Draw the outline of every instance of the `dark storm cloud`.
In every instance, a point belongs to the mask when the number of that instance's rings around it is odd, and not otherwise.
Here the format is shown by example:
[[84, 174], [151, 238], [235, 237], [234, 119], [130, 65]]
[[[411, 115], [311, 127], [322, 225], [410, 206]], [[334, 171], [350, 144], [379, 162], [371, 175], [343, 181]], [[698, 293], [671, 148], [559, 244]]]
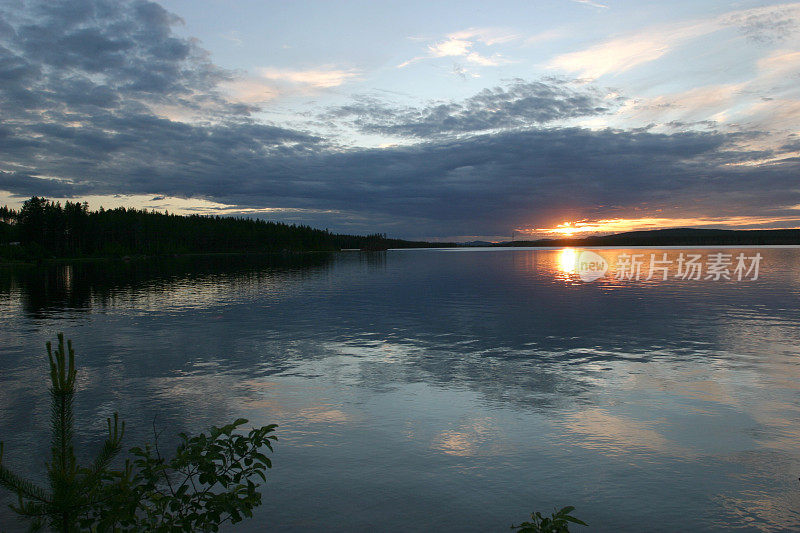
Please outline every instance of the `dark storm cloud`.
[[12, 191], [23, 196], [32, 196], [34, 195], [63, 197], [90, 192], [79, 184], [66, 181], [51, 179], [43, 179], [36, 176], [18, 172], [4, 172], [0, 171], [0, 190], [5, 190]]
[[[509, 228], [569, 213], [591, 212], [598, 206], [623, 206], [630, 216], [633, 206], [652, 205], [654, 209], [678, 206], [699, 216], [705, 209], [738, 216], [745, 206], [755, 212], [800, 199], [800, 194], [786, 190], [791, 168], [764, 170], [727, 166], [732, 161], [763, 157], [764, 153], [729, 153], [722, 157], [719, 152], [732, 139], [720, 134], [683, 134], [667, 135], [606, 131], [595, 132], [579, 129], [554, 129], [489, 135], [396, 148], [345, 153], [320, 157], [330, 189], [318, 193], [328, 198], [325, 204], [358, 211], [388, 214], [398, 220], [408, 219], [450, 235], [481, 234], [506, 234]], [[314, 170], [301, 171], [307, 177]]]
[[[464, 101], [418, 108], [397, 109], [366, 99], [328, 112], [329, 120], [353, 121], [363, 130], [425, 139], [417, 144], [379, 149], [343, 148], [311, 134], [251, 120], [248, 107], [229, 102], [216, 89], [229, 75], [212, 64], [195, 41], [175, 37], [170, 29], [178, 20], [153, 2], [69, 1], [3, 9], [0, 20], [0, 189], [20, 195], [75, 196], [90, 194], [129, 194], [205, 198], [245, 208], [282, 207], [284, 220], [358, 232], [385, 231], [398, 236], [499, 235], [521, 225], [548, 223], [554, 216], [631, 215], [638, 208], [673, 210], [677, 214], [745, 215], [782, 212], [775, 207], [800, 204], [796, 185], [797, 161], [766, 167], [730, 165], [774, 156], [773, 152], [747, 152], [734, 148], [740, 137], [711, 132], [657, 134], [646, 131], [592, 131], [576, 128], [541, 127], [557, 119], [600, 114], [615, 103], [593, 88], [574, 89], [560, 80], [516, 81], [503, 88], [487, 89]], [[202, 115], [204, 122], [180, 122], [157, 111], [165, 106]]]
[[[293, 143], [317, 144], [318, 139], [300, 132], [248, 121], [249, 107], [228, 102], [216, 90], [217, 84], [229, 75], [212, 64], [194, 41], [172, 36], [171, 26], [180, 20], [156, 4], [143, 1], [69, 0], [37, 3], [27, 9], [6, 4], [0, 19], [6, 21], [0, 30], [0, 107], [4, 121], [0, 127], [1, 170], [34, 173], [100, 184], [98, 173], [113, 170], [124, 189], [126, 169], [135, 182], [143, 179], [135, 176], [144, 167], [179, 167], [185, 145], [202, 146], [213, 144], [216, 150], [226, 150], [233, 161], [242, 153], [284, 151]], [[204, 127], [158, 117], [155, 111], [164, 107], [198, 113], [213, 121]], [[191, 161], [183, 161], [188, 167], [222, 156], [200, 153]]]
[[231, 116], [248, 114], [250, 107], [228, 103], [214, 88], [230, 75], [211, 63], [206, 52], [192, 40], [174, 37], [170, 28], [180, 20], [157, 4], [145, 1], [123, 2], [104, 0], [67, 0], [35, 3], [26, 9], [8, 3], [0, 7], [0, 72], [3, 80], [0, 90], [5, 118], [49, 119], [48, 113], [59, 112], [91, 116], [97, 108], [117, 110], [123, 113], [146, 112], [148, 106], [171, 105]]
[[[100, 152], [94, 153], [92, 169], [79, 164], [70, 170], [62, 157], [53, 163], [56, 169], [76, 178], [76, 193], [86, 191], [87, 183], [79, 180], [80, 175], [96, 176], [89, 182], [93, 192], [143, 194], [158, 192], [166, 195], [203, 197], [244, 207], [279, 206], [313, 211], [288, 214], [289, 220], [361, 231], [383, 230], [407, 236], [506, 234], [511, 228], [571, 212], [587, 214], [603, 204], [605, 213], [632, 214], [632, 205], [668, 209], [676, 206], [696, 216], [713, 209], [716, 214], [732, 216], [761, 213], [776, 206], [800, 203], [800, 195], [787, 187], [787, 177], [800, 170], [800, 165], [763, 169], [730, 166], [726, 163], [765, 157], [763, 152], [719, 153], [731, 139], [726, 135], [705, 133], [660, 135], [644, 132], [589, 131], [575, 128], [504, 133], [384, 149], [342, 151], [310, 150], [302, 143], [264, 152], [251, 142], [257, 132], [223, 128], [212, 132], [186, 127], [173, 143], [168, 141], [176, 132], [156, 136], [152, 145], [133, 144], [120, 149], [114, 157], [104, 158]], [[33, 192], [24, 180], [0, 183], [0, 188]], [[64, 185], [39, 182], [53, 189]], [[313, 213], [332, 209], [340, 214]]]
[[351, 104], [330, 109], [322, 118], [351, 120], [351, 124], [363, 132], [421, 138], [445, 134], [471, 133], [490, 130], [523, 127], [547, 123], [557, 120], [606, 113], [615, 102], [606, 100], [600, 92], [593, 88], [573, 89], [563, 80], [551, 79], [534, 82], [528, 82], [517, 79], [507, 86], [485, 89], [461, 102], [436, 103], [425, 107], [394, 107], [372, 97], [361, 97]]

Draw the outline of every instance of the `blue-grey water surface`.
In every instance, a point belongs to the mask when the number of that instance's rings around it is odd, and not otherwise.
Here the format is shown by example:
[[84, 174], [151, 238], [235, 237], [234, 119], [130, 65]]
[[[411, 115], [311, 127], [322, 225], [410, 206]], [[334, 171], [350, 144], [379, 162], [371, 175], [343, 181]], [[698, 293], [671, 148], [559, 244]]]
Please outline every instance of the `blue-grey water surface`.
[[[78, 352], [77, 440], [86, 459], [101, 443], [106, 417], [116, 410], [127, 422], [129, 447], [152, 438], [154, 424], [167, 437], [244, 417], [256, 424], [279, 423], [274, 463], [254, 519], [228, 529], [235, 531], [505, 531], [533, 511], [572, 504], [591, 531], [781, 531], [800, 527], [800, 248], [759, 248], [763, 257], [758, 280], [616, 280], [613, 275], [585, 284], [564, 266], [564, 251], [519, 249], [409, 250], [253, 257], [224, 256], [97, 262], [0, 269], [0, 440], [5, 441], [5, 462], [31, 475], [40, 475], [47, 452], [49, 406], [44, 343], [63, 330]], [[0, 530], [16, 531], [19, 526], [8, 509], [1, 509]], [[676, 255], [680, 249], [637, 252]], [[601, 250], [609, 260], [623, 250]]]

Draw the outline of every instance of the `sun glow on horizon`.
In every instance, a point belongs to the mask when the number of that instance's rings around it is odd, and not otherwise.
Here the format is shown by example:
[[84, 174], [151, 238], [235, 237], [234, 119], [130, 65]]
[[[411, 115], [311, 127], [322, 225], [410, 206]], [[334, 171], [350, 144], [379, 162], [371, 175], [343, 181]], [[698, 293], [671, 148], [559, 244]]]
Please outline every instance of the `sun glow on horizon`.
[[514, 231], [518, 233], [546, 237], [569, 237], [590, 234], [607, 234], [643, 230], [649, 230], [675, 228], [695, 228], [710, 227], [726, 229], [779, 229], [800, 228], [800, 216], [752, 217], [741, 216], [737, 217], [681, 218], [665, 218], [647, 217], [631, 219], [621, 218], [592, 220], [566, 221], [551, 228], [519, 228]]
[[576, 224], [580, 223], [567, 222], [562, 223], [557, 226], [552, 230], [553, 232], [565, 235], [570, 236], [576, 233], [584, 231], [581, 227]]

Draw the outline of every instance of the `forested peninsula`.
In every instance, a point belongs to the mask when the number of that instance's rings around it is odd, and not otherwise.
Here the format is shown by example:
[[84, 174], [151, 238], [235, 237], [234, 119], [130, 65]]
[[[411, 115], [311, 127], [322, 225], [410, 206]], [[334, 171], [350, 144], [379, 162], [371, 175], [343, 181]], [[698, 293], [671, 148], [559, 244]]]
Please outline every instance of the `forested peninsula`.
[[418, 242], [387, 238], [386, 234], [354, 235], [340, 234], [303, 225], [296, 225], [251, 218], [193, 215], [186, 216], [124, 207], [91, 211], [86, 203], [68, 201], [63, 204], [40, 197], [32, 197], [17, 210], [5, 206], [0, 209], [0, 259], [25, 261], [55, 258], [75, 258], [145, 256], [202, 253], [254, 253], [332, 251], [346, 249], [379, 250], [398, 248], [444, 246], [445, 243]]

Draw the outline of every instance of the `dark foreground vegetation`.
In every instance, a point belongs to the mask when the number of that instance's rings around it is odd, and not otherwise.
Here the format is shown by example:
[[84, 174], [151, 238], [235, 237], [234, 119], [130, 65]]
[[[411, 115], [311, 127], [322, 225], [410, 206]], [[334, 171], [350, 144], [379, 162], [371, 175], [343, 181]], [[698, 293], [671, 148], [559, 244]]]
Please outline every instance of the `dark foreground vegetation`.
[[129, 255], [156, 255], [198, 253], [253, 253], [295, 251], [336, 251], [343, 249], [384, 250], [390, 248], [429, 247], [443, 245], [386, 238], [385, 233], [362, 236], [338, 234], [301, 225], [293, 225], [256, 219], [197, 215], [185, 216], [128, 208], [90, 211], [87, 204], [67, 202], [63, 205], [38, 197], [32, 197], [18, 210], [0, 207], [0, 258], [22, 260], [51, 258], [118, 257]]
[[585, 526], [588, 524], [570, 514], [576, 509], [570, 505], [559, 510], [556, 509], [549, 517], [545, 517], [539, 512], [535, 512], [531, 513], [531, 521], [522, 522], [519, 526], [512, 525], [511, 528], [519, 533], [569, 533], [569, 524], [572, 523]]
[[126, 426], [115, 414], [107, 422], [108, 435], [94, 461], [88, 466], [78, 465], [74, 445], [74, 424], [73, 407], [77, 372], [72, 344], [59, 334], [56, 350], [47, 342], [50, 376], [51, 416], [51, 454], [46, 466], [46, 483], [40, 484], [22, 478], [7, 467], [2, 456], [3, 447], [0, 442], [0, 485], [16, 494], [19, 502], [11, 507], [17, 514], [29, 521], [32, 530], [48, 529], [65, 533], [79, 531], [216, 531], [226, 522], [235, 523], [252, 516], [252, 509], [261, 504], [261, 494], [257, 490], [272, 462], [262, 452], [273, 447], [275, 425], [254, 428], [245, 434], [240, 430], [247, 420], [239, 419], [228, 425], [194, 436], [183, 434], [173, 457], [164, 457], [159, 450], [157, 434], [153, 444], [131, 448], [123, 463], [119, 459]]
[[690, 246], [723, 245], [737, 246], [760, 245], [800, 245], [800, 229], [756, 230], [734, 230], [675, 228], [669, 229], [627, 232], [618, 234], [577, 238], [545, 239], [530, 241], [517, 241], [499, 244], [503, 246], [539, 247], [552, 247], [573, 246], [577, 247], [598, 246]]

